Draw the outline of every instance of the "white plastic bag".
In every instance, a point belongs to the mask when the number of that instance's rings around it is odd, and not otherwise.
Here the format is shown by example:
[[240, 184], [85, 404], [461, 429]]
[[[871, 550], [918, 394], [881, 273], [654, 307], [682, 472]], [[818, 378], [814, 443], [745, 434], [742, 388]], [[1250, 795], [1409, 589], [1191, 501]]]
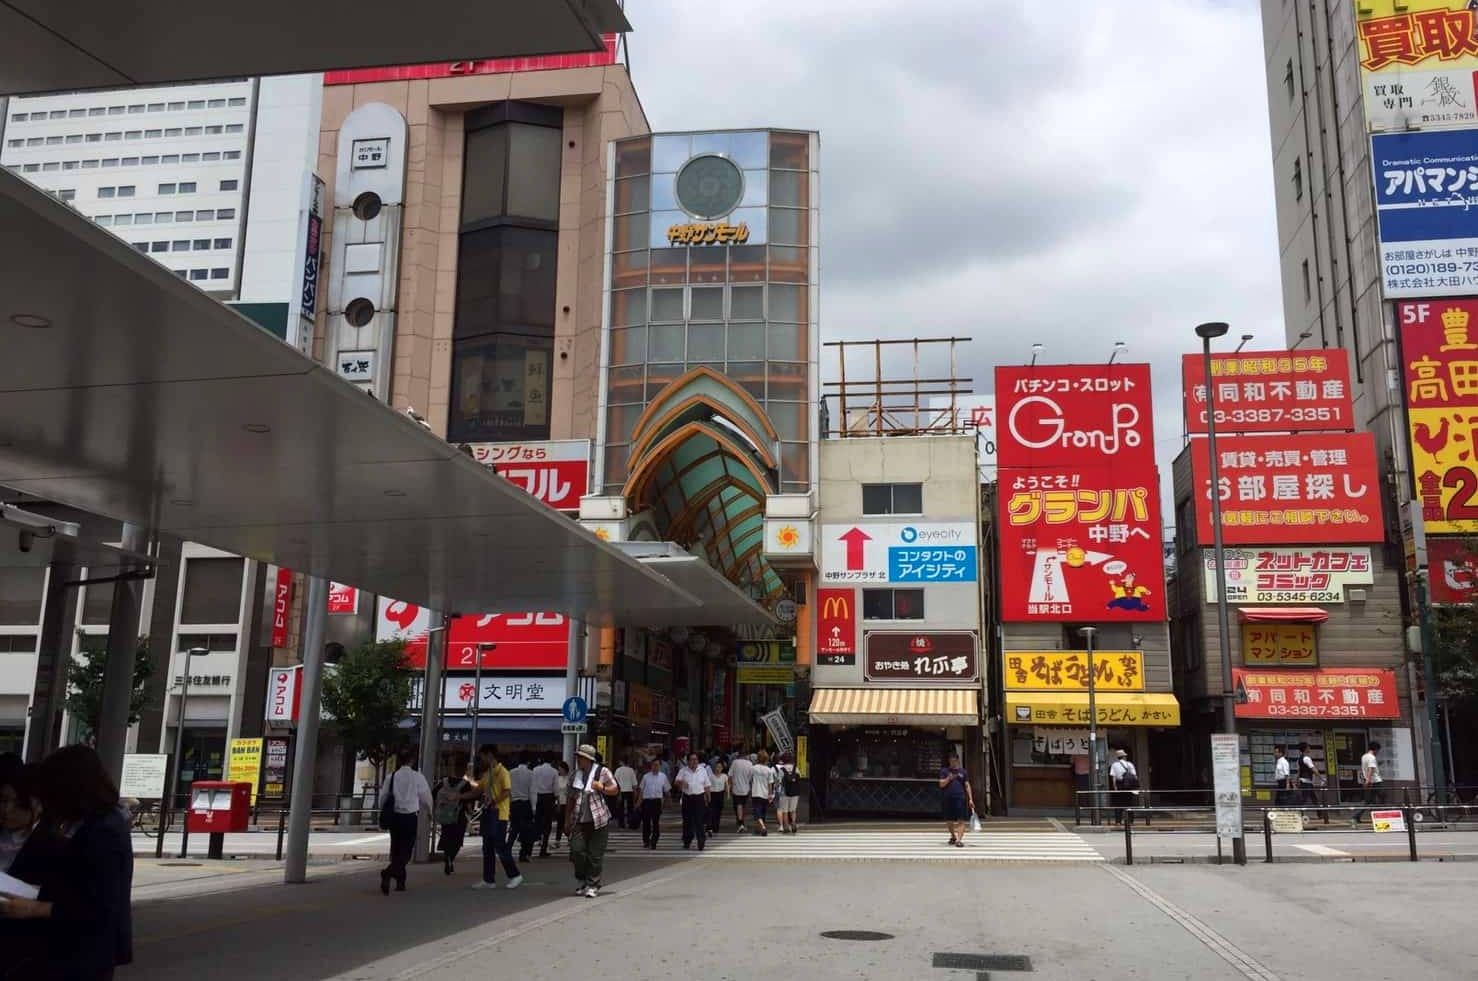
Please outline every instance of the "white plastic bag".
[[982, 829], [982, 825], [978, 814], [972, 813], [970, 821], [970, 828], [971, 832], [980, 832]]

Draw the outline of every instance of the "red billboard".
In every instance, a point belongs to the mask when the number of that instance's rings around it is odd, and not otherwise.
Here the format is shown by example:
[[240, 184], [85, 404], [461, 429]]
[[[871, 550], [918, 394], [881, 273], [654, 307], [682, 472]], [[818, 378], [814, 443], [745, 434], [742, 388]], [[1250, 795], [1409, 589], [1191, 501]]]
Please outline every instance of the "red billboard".
[[591, 441], [586, 439], [512, 443], [470, 443], [473, 458], [519, 486], [532, 496], [553, 508], [569, 511], [578, 511], [581, 499], [589, 490]]
[[358, 591], [356, 587], [335, 582], [331, 582], [329, 586], [328, 603], [328, 613], [333, 614], [358, 614]]
[[856, 635], [857, 609], [857, 595], [855, 589], [816, 589], [816, 602], [818, 611], [816, 652], [818, 665], [850, 665], [855, 663], [857, 650]]
[[[445, 667], [449, 670], [475, 669], [479, 644], [494, 646], [483, 650], [481, 660], [483, 669], [562, 669], [566, 665], [569, 623], [563, 614], [526, 612], [464, 615], [450, 621]], [[429, 611], [416, 605], [381, 597], [377, 609], [377, 640], [400, 639], [406, 641], [410, 665], [418, 670], [425, 667], [427, 635], [431, 624]]]
[[1145, 622], [1166, 620], [1157, 473], [1153, 466], [1130, 466], [1047, 470], [1001, 469], [999, 480], [1002, 620], [1007, 622], [1069, 620], [1121, 622]]
[[1473, 459], [1478, 416], [1478, 325], [1473, 318], [1478, 312], [1478, 299], [1458, 299], [1398, 303], [1397, 307], [1415, 491], [1422, 504], [1426, 533], [1473, 534], [1478, 531], [1478, 462]]
[[[1212, 390], [1216, 406], [1217, 433], [1354, 430], [1348, 353], [1338, 348], [1306, 351], [1280, 351], [1213, 354], [1211, 358]], [[1200, 354], [1183, 355], [1183, 389], [1187, 430], [1191, 435], [1207, 433], [1207, 395], [1204, 357]]]
[[1394, 671], [1379, 669], [1327, 667], [1316, 669], [1294, 669], [1282, 668], [1254, 669], [1234, 668], [1235, 717], [1242, 718], [1296, 720], [1303, 719], [1395, 719], [1401, 717]]
[[273, 609], [273, 618], [271, 634], [271, 646], [275, 648], [287, 647], [290, 612], [292, 581], [292, 573], [290, 569], [279, 567], [277, 571], [274, 586]]
[[1461, 539], [1441, 539], [1428, 537], [1427, 541], [1430, 599], [1433, 604], [1465, 604], [1473, 602], [1478, 593], [1478, 555], [1468, 543]]
[[[1223, 540], [1226, 545], [1285, 544], [1352, 544], [1383, 541], [1381, 486], [1373, 435], [1367, 432], [1244, 436], [1231, 436], [1217, 439]], [[1194, 486], [1198, 497], [1196, 509], [1198, 542], [1212, 543], [1208, 440], [1193, 440], [1191, 447]]]
[[449, 62], [327, 71], [324, 75], [323, 85], [357, 84], [371, 82], [402, 81], [489, 74], [589, 67], [616, 64], [616, 34], [603, 35], [604, 47], [601, 51], [524, 57], [477, 59]]
[[998, 434], [998, 464], [1000, 468], [1069, 466], [1090, 467], [1111, 462], [1116, 466], [1154, 468], [1150, 367], [1146, 364], [1118, 364], [1114, 365], [1068, 365], [1000, 366], [995, 369]]

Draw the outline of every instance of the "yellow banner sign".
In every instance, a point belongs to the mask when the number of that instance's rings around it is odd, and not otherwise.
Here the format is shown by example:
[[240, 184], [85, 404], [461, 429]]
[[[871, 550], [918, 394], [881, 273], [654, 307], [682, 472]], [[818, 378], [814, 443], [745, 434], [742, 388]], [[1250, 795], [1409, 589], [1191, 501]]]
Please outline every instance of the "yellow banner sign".
[[668, 245], [677, 246], [681, 245], [730, 244], [742, 244], [748, 241], [751, 234], [747, 224], [731, 225], [727, 220], [713, 223], [689, 223], [670, 226], [667, 231]]
[[[1003, 656], [1003, 681], [1005, 689], [1088, 691], [1088, 656], [1086, 651], [1006, 651]], [[1094, 689], [1098, 691], [1141, 691], [1144, 687], [1143, 651], [1095, 651], [1093, 657]]]
[[[1180, 725], [1180, 709], [1177, 701], [1172, 694], [1106, 692], [1095, 697], [1096, 720], [1099, 726], [1151, 726], [1172, 727]], [[1089, 723], [1088, 695], [1076, 693], [1040, 693], [1007, 692], [1007, 723], [1015, 725], [1079, 726]]]
[[251, 784], [251, 802], [255, 804], [259, 786], [264, 740], [260, 738], [232, 740], [229, 745], [225, 779], [229, 782], [245, 782]]
[[1244, 623], [1242, 627], [1242, 635], [1244, 663], [1248, 665], [1276, 665], [1314, 667], [1317, 663], [1314, 626], [1308, 623], [1270, 623], [1266, 624]]

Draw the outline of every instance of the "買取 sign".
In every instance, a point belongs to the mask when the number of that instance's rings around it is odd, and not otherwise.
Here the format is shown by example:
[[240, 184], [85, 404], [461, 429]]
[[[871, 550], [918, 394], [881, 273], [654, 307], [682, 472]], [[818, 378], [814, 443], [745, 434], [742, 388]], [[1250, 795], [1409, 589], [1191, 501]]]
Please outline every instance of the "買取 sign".
[[977, 578], [978, 552], [975, 526], [968, 522], [864, 523], [822, 526], [821, 581], [828, 583], [891, 583], [975, 582]]
[[1378, 133], [1372, 136], [1372, 159], [1383, 283], [1386, 297], [1455, 296], [1478, 291], [1478, 175], [1478, 129]]

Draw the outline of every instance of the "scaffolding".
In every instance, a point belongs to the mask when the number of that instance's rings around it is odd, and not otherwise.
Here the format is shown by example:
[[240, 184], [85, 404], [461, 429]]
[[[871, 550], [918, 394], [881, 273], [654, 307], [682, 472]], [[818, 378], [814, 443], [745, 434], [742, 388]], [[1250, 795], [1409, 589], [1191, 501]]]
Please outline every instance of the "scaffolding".
[[[967, 415], [962, 419], [960, 399], [973, 395], [973, 379], [957, 376], [957, 346], [972, 339], [958, 337], [826, 342], [823, 347], [837, 349], [837, 380], [823, 382], [823, 437], [834, 438], [915, 435], [975, 435], [976, 428]], [[912, 375], [892, 374], [902, 347], [912, 350]], [[934, 363], [947, 355], [947, 369], [943, 376], [925, 376], [922, 365]], [[889, 377], [884, 375], [884, 347], [888, 350]], [[836, 415], [830, 413], [829, 399], [836, 399]], [[853, 369], [849, 378], [849, 354], [853, 355]], [[857, 363], [865, 366], [859, 378]]]

